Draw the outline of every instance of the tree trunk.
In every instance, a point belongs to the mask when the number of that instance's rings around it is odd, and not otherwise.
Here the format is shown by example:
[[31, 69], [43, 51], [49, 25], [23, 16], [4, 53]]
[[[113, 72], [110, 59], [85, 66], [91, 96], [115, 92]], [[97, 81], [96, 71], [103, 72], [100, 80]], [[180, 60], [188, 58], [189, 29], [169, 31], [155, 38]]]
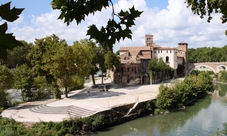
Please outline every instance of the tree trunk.
[[92, 78], [93, 85], [95, 85], [95, 79], [94, 74], [91, 74]]
[[68, 98], [68, 93], [67, 89], [69, 88], [65, 87], [65, 97]]
[[103, 70], [101, 73], [101, 83], [103, 86]]

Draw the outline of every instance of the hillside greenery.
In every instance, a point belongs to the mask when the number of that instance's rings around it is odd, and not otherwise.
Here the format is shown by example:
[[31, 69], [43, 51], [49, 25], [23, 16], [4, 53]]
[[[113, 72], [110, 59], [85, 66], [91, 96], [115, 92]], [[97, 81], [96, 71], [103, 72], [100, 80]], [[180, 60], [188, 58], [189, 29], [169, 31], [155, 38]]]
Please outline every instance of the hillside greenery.
[[222, 62], [227, 61], [227, 45], [225, 46], [220, 48], [218, 47], [204, 47], [193, 49], [195, 48], [189, 48], [188, 51], [188, 62], [191, 63], [208, 62]]

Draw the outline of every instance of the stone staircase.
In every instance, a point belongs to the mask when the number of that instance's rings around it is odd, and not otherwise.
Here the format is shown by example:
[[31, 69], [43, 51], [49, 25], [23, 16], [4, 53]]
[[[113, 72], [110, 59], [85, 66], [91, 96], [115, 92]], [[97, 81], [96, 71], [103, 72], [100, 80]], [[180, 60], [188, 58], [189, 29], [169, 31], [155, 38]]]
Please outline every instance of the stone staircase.
[[71, 117], [76, 117], [80, 118], [81, 117], [85, 117], [95, 114], [96, 112], [91, 110], [75, 106], [63, 106], [53, 107], [45, 105], [41, 105], [28, 109], [31, 111], [36, 113], [47, 114], [65, 114]]

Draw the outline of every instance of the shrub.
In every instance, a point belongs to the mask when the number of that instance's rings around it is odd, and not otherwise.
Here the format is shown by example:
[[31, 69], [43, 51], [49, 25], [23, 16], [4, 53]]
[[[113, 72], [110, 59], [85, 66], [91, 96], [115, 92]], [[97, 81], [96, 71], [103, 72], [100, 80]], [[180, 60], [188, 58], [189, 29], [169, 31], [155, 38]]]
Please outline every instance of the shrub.
[[168, 110], [172, 109], [176, 109], [181, 107], [185, 104], [187, 104], [190, 100], [194, 99], [197, 95], [205, 93], [208, 91], [212, 91], [213, 90], [212, 79], [209, 75], [208, 73], [202, 72], [197, 76], [193, 75], [186, 77], [185, 78], [182, 82], [177, 82], [173, 85], [169, 87], [164, 85], [165, 84], [161, 84], [159, 88], [159, 93], [157, 97], [156, 103], [157, 108], [162, 109], [168, 109]]

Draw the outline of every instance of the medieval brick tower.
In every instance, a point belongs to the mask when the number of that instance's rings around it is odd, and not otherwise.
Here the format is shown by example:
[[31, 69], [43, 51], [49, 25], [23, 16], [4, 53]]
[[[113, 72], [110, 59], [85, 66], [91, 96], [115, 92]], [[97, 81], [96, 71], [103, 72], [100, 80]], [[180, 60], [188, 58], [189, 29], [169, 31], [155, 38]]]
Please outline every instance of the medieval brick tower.
[[185, 64], [189, 63], [188, 62], [188, 43], [183, 42], [179, 42], [181, 43], [178, 43], [178, 56], [180, 56], [184, 58]]
[[148, 46], [153, 46], [154, 42], [153, 41], [153, 35], [145, 35], [145, 45]]

